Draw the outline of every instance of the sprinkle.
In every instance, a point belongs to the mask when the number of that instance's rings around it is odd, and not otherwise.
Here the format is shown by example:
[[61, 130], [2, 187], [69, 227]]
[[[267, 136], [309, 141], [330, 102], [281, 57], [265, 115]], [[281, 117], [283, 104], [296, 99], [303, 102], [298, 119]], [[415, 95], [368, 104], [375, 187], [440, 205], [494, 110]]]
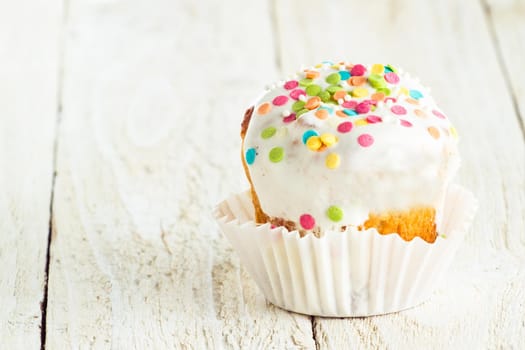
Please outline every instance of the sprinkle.
[[391, 90], [385, 87], [384, 87], [377, 89], [378, 94], [379, 93], [383, 93], [385, 96], [389, 96], [391, 92]]
[[324, 109], [320, 109], [315, 112], [315, 116], [319, 119], [323, 120], [328, 118], [329, 114], [328, 110]]
[[400, 80], [398, 75], [395, 73], [391, 72], [384, 74], [384, 78], [388, 83], [393, 84], [397, 84], [399, 81]]
[[366, 71], [366, 69], [363, 65], [359, 64], [357, 64], [353, 66], [350, 72], [351, 75], [354, 76], [363, 76]]
[[421, 117], [427, 117], [426, 113], [423, 110], [419, 109], [414, 109], [414, 111], [413, 111], [416, 116]]
[[450, 129], [450, 133], [454, 138], [458, 138], [457, 129], [456, 131], [455, 127], [451, 126]]
[[307, 98], [305, 94], [301, 94], [299, 97], [300, 102], [301, 101], [306, 102]]
[[313, 79], [317, 78], [321, 75], [320, 74], [318, 71], [313, 70], [310, 70], [306, 72], [306, 78]]
[[423, 95], [420, 91], [416, 90], [410, 90], [409, 93], [411, 97], [417, 100], [423, 97]]
[[280, 106], [284, 105], [288, 101], [288, 97], [283, 95], [281, 95], [276, 97], [275, 97], [272, 102], [275, 106]]
[[381, 101], [385, 98], [385, 94], [382, 92], [377, 92], [373, 94], [372, 94], [371, 98], [373, 99], [371, 100], [377, 101]]
[[275, 135], [275, 134], [277, 130], [275, 127], [271, 126], [266, 128], [261, 132], [261, 137], [264, 139], [268, 139]]
[[284, 118], [283, 117], [283, 122], [285, 123], [289, 123], [296, 120], [296, 115], [297, 114], [293, 113], [289, 115]]
[[308, 139], [313, 136], [317, 136], [319, 135], [317, 131], [311, 129], [304, 132], [302, 138], [303, 144], [306, 144]]
[[331, 169], [335, 169], [339, 167], [340, 165], [340, 156], [336, 153], [331, 153], [326, 157], [325, 162], [327, 168]]
[[255, 148], [249, 148], [246, 152], [245, 157], [247, 164], [250, 165], [254, 163], [257, 154]]
[[309, 110], [305, 108], [303, 109], [302, 109], [299, 111], [298, 111], [296, 115], [297, 115], [297, 119], [298, 118], [303, 114], [308, 112]]
[[356, 112], [360, 114], [368, 113], [370, 110], [370, 103], [368, 102], [360, 102], [356, 107]]
[[303, 86], [304, 87], [309, 85], [312, 84], [313, 80], [308, 78], [304, 78], [299, 81], [299, 85]]
[[434, 139], [438, 139], [440, 138], [440, 134], [439, 130], [435, 127], [431, 127], [433, 126], [427, 128], [427, 129], [429, 133]]
[[399, 90], [399, 94], [403, 94], [407, 96], [409, 95], [409, 92], [407, 88], [403, 87], [402, 86]]
[[398, 105], [395, 105], [391, 107], [392, 114], [393, 113], [397, 115], [403, 115], [407, 113], [406, 109], [402, 106]]
[[317, 96], [322, 90], [321, 86], [314, 84], [310, 84], [312, 85], [307, 86], [305, 90], [306, 90], [306, 94], [310, 96]]
[[292, 99], [297, 100], [298, 100], [301, 95], [305, 95], [306, 94], [304, 90], [300, 89], [296, 89], [292, 91], [291, 90], [290, 94], [289, 94]]
[[320, 106], [321, 100], [319, 97], [315, 96], [311, 98], [306, 102], [305, 107], [310, 110], [312, 110], [317, 108]]
[[343, 133], [347, 133], [351, 131], [353, 127], [353, 124], [350, 122], [343, 122], [339, 124], [337, 128], [338, 132]]
[[321, 147], [323, 145], [319, 136], [312, 136], [307, 139], [306, 145], [310, 150], [315, 151], [319, 150]]
[[369, 134], [361, 134], [358, 138], [357, 140], [360, 146], [361, 145], [363, 147], [367, 147], [371, 146], [374, 142], [374, 138]]
[[314, 228], [315, 226], [315, 219], [309, 214], [303, 214], [302, 216], [301, 214], [299, 221], [300, 221], [300, 225], [306, 230], [310, 230]]
[[354, 122], [355, 126], [358, 126], [356, 127], [367, 125], [368, 123], [366, 119], [359, 119], [355, 121]]
[[341, 79], [341, 77], [339, 73], [332, 73], [326, 77], [326, 82], [330, 84], [337, 84]]
[[328, 208], [326, 213], [327, 215], [331, 221], [338, 222], [342, 220], [343, 216], [343, 211], [340, 207], [336, 206], [333, 205]]
[[369, 81], [370, 85], [377, 89], [381, 88], [386, 87], [386, 83], [383, 77], [383, 76], [376, 74], [370, 74], [368, 78], [368, 83]]
[[412, 123], [409, 122], [409, 121], [402, 119], [400, 119], [400, 124], [403, 126], [408, 127], [412, 127]]
[[346, 118], [347, 116], [347, 114], [343, 113], [345, 112], [341, 110], [337, 110], [336, 113], [336, 115], [342, 118]]
[[290, 80], [292, 81], [288, 81], [284, 84], [284, 88], [287, 90], [291, 90], [294, 89], [299, 85], [298, 81], [294, 80]]
[[258, 107], [257, 111], [259, 115], [264, 115], [268, 113], [271, 109], [271, 105], [267, 102], [262, 104]]
[[371, 73], [374, 74], [383, 74], [384, 70], [384, 66], [380, 64], [374, 64], [371, 69]]
[[340, 86], [336, 85], [332, 85], [330, 86], [325, 90], [327, 91], [331, 94], [333, 94], [338, 91], [344, 89]]
[[355, 110], [351, 109], [345, 109], [344, 108], [343, 113], [349, 116], [354, 116], [358, 114]]
[[362, 97], [366, 97], [368, 94], [369, 93], [367, 89], [365, 88], [355, 88], [351, 93], [353, 97], [361, 98]]
[[344, 98], [347, 94], [348, 93], [344, 90], [338, 90], [340, 91], [336, 91], [333, 96], [333, 99], [337, 101]]
[[353, 100], [349, 100], [351, 101], [346, 101], [341, 105], [346, 108], [353, 109], [357, 106], [357, 101]]
[[350, 72], [343, 70], [339, 72], [340, 78], [342, 80], [348, 80], [351, 76]]
[[297, 112], [304, 108], [305, 104], [305, 102], [301, 101], [296, 101], [292, 106], [292, 110], [295, 112]]
[[443, 114], [437, 110], [432, 110], [432, 113], [436, 116], [442, 119], [446, 119], [447, 118], [443, 115], [445, 114]]
[[281, 147], [273, 147], [269, 153], [269, 158], [271, 162], [277, 163], [281, 161], [284, 157], [284, 149]]
[[322, 142], [325, 146], [329, 147], [333, 145], [337, 142], [337, 137], [334, 135], [329, 133], [325, 133], [320, 136], [321, 143]]
[[418, 105], [419, 103], [419, 101], [415, 99], [411, 98], [406, 98], [405, 101], [409, 103], [414, 105]]
[[366, 119], [367, 122], [371, 124], [382, 122], [382, 118], [378, 116], [374, 115], [369, 115]]
[[360, 76], [352, 76], [348, 81], [349, 84], [353, 86], [360, 86], [366, 83], [367, 79], [366, 77]]
[[318, 95], [324, 103], [325, 102], [326, 102], [330, 100], [331, 96], [329, 92], [327, 91], [321, 91]]

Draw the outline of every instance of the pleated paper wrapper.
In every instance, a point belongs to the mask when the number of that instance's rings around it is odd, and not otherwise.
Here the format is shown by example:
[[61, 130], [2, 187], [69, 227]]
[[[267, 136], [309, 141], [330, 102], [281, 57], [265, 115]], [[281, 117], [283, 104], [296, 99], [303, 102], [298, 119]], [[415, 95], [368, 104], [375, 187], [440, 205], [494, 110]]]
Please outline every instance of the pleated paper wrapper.
[[362, 231], [352, 228], [344, 232], [327, 232], [320, 239], [310, 234], [301, 238], [297, 231], [288, 232], [284, 227], [271, 228], [270, 224], [256, 225], [253, 220], [253, 205], [248, 192], [231, 196], [217, 207], [215, 214], [220, 227], [239, 255], [242, 263], [270, 302], [284, 309], [308, 315], [335, 317], [352, 317], [385, 314], [413, 307], [428, 299], [448, 268], [473, 218], [477, 205], [476, 200], [470, 192], [456, 185], [450, 187], [446, 196], [443, 214], [439, 229], [441, 236], [431, 245], [418, 237], [407, 243], [396, 234], [381, 235], [374, 228]]

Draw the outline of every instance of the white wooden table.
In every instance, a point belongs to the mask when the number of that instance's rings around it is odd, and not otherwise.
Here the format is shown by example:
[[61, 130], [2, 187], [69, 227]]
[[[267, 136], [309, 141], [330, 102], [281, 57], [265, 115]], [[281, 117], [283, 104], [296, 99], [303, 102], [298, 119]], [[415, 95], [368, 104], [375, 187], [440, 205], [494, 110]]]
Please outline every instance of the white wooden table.
[[[322, 7], [318, 1], [168, 0], [145, 1], [133, 0], [8, 0], [0, 3], [0, 349], [143, 349], [268, 348], [343, 349], [378, 348], [401, 349], [525, 349], [525, 0], [428, 1], [328, 1]], [[388, 62], [400, 65], [433, 87], [434, 95], [460, 131], [463, 164], [457, 180], [475, 193], [481, 202], [477, 218], [445, 282], [429, 301], [417, 308], [387, 316], [352, 319], [325, 319], [289, 313], [267, 303], [214, 223], [211, 212], [214, 205], [229, 194], [246, 188], [239, 157], [239, 125], [245, 108], [268, 82], [280, 79], [303, 63], [311, 64], [330, 58], [364, 62]]]

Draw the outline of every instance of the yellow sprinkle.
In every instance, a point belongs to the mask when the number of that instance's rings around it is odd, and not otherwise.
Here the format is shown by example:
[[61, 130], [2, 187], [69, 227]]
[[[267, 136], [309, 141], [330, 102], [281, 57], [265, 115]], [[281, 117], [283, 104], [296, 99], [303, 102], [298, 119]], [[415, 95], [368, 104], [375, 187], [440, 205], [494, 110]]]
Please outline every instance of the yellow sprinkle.
[[371, 69], [371, 73], [374, 74], [382, 74], [384, 72], [384, 68], [383, 65], [379, 64], [374, 64]]
[[312, 136], [310, 137], [309, 137], [306, 143], [307, 147], [311, 150], [313, 151], [317, 151], [322, 145], [322, 144], [321, 140], [319, 136]]
[[333, 145], [337, 142], [337, 139], [335, 135], [329, 133], [325, 133], [320, 136], [320, 138], [321, 142], [328, 147], [332, 146]]
[[458, 138], [457, 129], [456, 131], [455, 127], [451, 126], [453, 127], [450, 127], [450, 131], [451, 135], [455, 138]]
[[320, 68], [324, 65], [320, 64], [317, 64], [313, 67], [318, 68]]
[[333, 64], [331, 68], [337, 70], [340, 68], [340, 65], [336, 64], [334, 66]]
[[331, 153], [326, 157], [325, 162], [326, 166], [330, 169], [335, 169], [339, 167], [340, 165], [340, 156], [336, 153]]
[[367, 120], [365, 119], [357, 119], [359, 120], [355, 120], [353, 124], [356, 126], [363, 126], [368, 124]]
[[356, 88], [351, 92], [351, 93], [353, 97], [359, 97], [357, 98], [364, 97], [365, 97], [369, 94], [368, 89], [364, 88], [358, 88], [360, 87]]
[[407, 88], [403, 87], [401, 87], [399, 91], [399, 94], [403, 94], [408, 96], [409, 94], [409, 92]]

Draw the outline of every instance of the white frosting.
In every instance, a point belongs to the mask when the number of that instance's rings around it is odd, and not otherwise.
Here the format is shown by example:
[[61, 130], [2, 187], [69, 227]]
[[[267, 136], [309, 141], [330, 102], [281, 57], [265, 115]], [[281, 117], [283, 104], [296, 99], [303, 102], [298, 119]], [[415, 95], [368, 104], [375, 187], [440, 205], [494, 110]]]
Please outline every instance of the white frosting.
[[[396, 101], [376, 102], [376, 110], [353, 116], [338, 116], [337, 111], [352, 109], [343, 107], [340, 103], [347, 101], [360, 103], [371, 98], [376, 89], [367, 83], [359, 87], [368, 89], [368, 96], [359, 98], [348, 96], [335, 104], [325, 103], [299, 116], [297, 120], [286, 123], [283, 120], [296, 101], [289, 96], [294, 89], [306, 89], [303, 85], [293, 89], [285, 89], [283, 81], [272, 87], [257, 101], [244, 141], [244, 154], [256, 152], [255, 160], [247, 156], [248, 168], [263, 211], [270, 216], [282, 218], [299, 223], [301, 215], [310, 214], [315, 220], [315, 225], [322, 231], [348, 225], [358, 226], [364, 223], [370, 212], [378, 213], [390, 210], [405, 210], [422, 205], [436, 208], [439, 215], [445, 189], [458, 167], [457, 138], [452, 125], [437, 107], [427, 88], [406, 74], [396, 71], [400, 81], [395, 84], [385, 83], [391, 91], [389, 97]], [[322, 151], [311, 150], [303, 141], [303, 134], [309, 130], [314, 130], [320, 135], [328, 133], [338, 137], [336, 143]], [[330, 74], [350, 70], [351, 64], [336, 66], [325, 64], [307, 70], [316, 70], [321, 74], [311, 82], [325, 90], [330, 84], [325, 80]], [[341, 220], [334, 221], [326, 214], [330, 206], [338, 206], [344, 214]], [[340, 165], [334, 169], [327, 168], [326, 157], [335, 152], [340, 158]], [[284, 152], [282, 160], [275, 162], [270, 159], [270, 151], [279, 146]], [[368, 133], [373, 139], [373, 143], [366, 147], [360, 145], [358, 137]], [[348, 84], [350, 80], [342, 80], [336, 83], [349, 93], [358, 87]], [[343, 133], [338, 131], [338, 126], [344, 122], [351, 122], [353, 126], [350, 132]], [[333, 110], [326, 119], [321, 119], [315, 115], [319, 108]], [[269, 127], [276, 127], [276, 132], [270, 138], [262, 138], [261, 133]], [[278, 96], [286, 96], [289, 100], [283, 105], [273, 105], [272, 100]], [[383, 121], [359, 125], [369, 116], [379, 116]], [[272, 105], [268, 113], [259, 113], [259, 107], [265, 103]], [[401, 115], [391, 112], [400, 106], [406, 110], [406, 114]], [[367, 69], [364, 76], [369, 77], [372, 65], [364, 65]], [[305, 72], [300, 72], [294, 80], [305, 79]], [[416, 89], [423, 96], [418, 99], [411, 98], [410, 93], [417, 97]], [[412, 126], [403, 126], [408, 121]], [[305, 102], [313, 96], [306, 96]]]

